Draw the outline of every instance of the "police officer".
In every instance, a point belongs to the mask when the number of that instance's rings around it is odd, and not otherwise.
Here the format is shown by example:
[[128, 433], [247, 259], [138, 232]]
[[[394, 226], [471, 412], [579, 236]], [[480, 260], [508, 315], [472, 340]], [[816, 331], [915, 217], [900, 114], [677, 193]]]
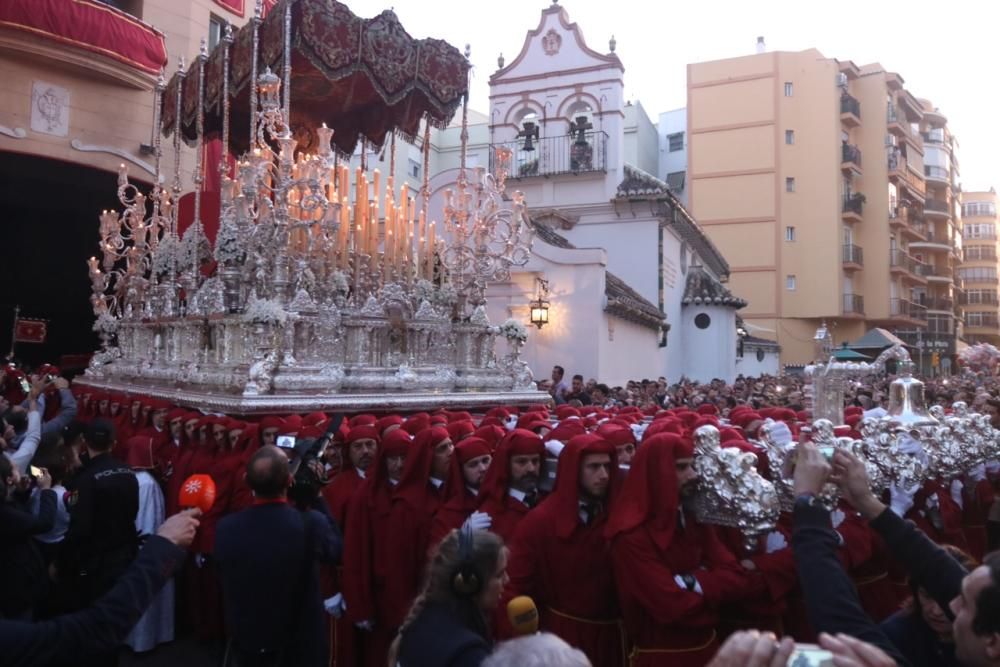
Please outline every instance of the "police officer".
[[74, 590], [77, 605], [81, 608], [89, 605], [110, 589], [136, 556], [138, 545], [135, 522], [138, 509], [138, 480], [129, 467], [111, 456], [110, 452], [115, 442], [113, 425], [108, 420], [98, 419], [88, 426], [84, 443], [88, 456], [65, 499], [70, 515], [69, 528], [62, 546], [60, 575]]

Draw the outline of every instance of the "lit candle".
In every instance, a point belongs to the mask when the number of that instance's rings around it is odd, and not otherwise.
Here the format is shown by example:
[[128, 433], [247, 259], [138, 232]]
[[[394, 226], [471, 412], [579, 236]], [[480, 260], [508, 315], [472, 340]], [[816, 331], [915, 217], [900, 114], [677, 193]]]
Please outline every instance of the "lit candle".
[[428, 270], [428, 280], [434, 281], [434, 272], [436, 243], [435, 234], [435, 222], [431, 222], [429, 226], [428, 237]]

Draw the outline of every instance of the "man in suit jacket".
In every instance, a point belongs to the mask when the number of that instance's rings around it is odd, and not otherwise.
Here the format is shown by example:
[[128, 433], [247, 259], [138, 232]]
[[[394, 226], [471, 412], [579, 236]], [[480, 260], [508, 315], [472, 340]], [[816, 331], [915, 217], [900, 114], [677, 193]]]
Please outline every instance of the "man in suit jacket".
[[323, 611], [319, 585], [318, 562], [334, 563], [340, 559], [342, 542], [339, 530], [328, 514], [314, 510], [300, 511], [288, 504], [286, 493], [293, 481], [285, 454], [273, 445], [260, 448], [247, 465], [247, 482], [254, 494], [254, 505], [219, 521], [215, 543], [215, 556], [221, 573], [226, 623], [230, 639], [230, 650], [241, 667], [318, 666], [327, 664]]

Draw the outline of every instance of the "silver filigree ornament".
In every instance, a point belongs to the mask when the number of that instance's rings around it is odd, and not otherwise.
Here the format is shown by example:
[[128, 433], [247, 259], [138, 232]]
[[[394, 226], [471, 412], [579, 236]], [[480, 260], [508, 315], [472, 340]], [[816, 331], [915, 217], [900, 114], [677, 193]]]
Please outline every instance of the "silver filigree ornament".
[[[505, 194], [507, 160], [500, 159], [494, 172], [461, 169], [444, 216], [444, 234], [423, 247], [403, 229], [389, 243], [388, 220], [407, 221], [400, 206], [384, 221], [364, 206], [350, 205], [346, 169], [331, 149], [332, 130], [318, 127], [319, 149], [313, 156], [300, 151], [288, 125], [288, 100], [281, 104], [282, 79], [267, 70], [255, 79], [251, 150], [239, 158], [232, 173], [221, 169], [220, 226], [214, 249], [205, 236], [196, 202], [194, 223], [181, 235], [176, 221], [181, 193], [181, 139], [175, 130], [174, 186], [159, 186], [160, 126], [156, 133], [157, 183], [147, 197], [130, 185], [124, 166], [119, 174], [118, 194], [125, 211], [100, 215], [100, 256], [89, 261], [94, 312], [103, 344], [84, 380], [153, 395], [162, 387], [183, 404], [202, 406], [222, 401], [232, 413], [282, 411], [292, 406], [377, 405], [386, 392], [414, 394], [407, 405], [436, 406], [502, 403], [544, 401], [547, 395], [536, 391], [531, 372], [515, 345], [503, 364], [496, 363], [494, 337], [485, 314], [484, 288], [489, 281], [508, 279], [510, 267], [522, 265], [530, 253], [531, 233], [521, 193]], [[204, 180], [203, 152], [198, 150], [194, 173], [196, 186]], [[203, 95], [199, 90], [198, 137], [202, 137]], [[204, 80], [206, 50], [198, 58], [199, 82]], [[390, 178], [382, 200], [395, 206]], [[157, 115], [165, 85], [156, 88]], [[228, 136], [228, 117], [224, 112], [223, 137]], [[181, 88], [174, 101], [180, 117]]]
[[719, 444], [719, 431], [714, 426], [706, 425], [695, 430], [695, 467], [699, 477], [699, 488], [695, 500], [695, 511], [700, 521], [739, 529], [748, 540], [772, 530], [777, 524], [781, 507], [778, 495], [773, 484], [761, 477], [756, 468], [757, 458], [753, 453], [745, 452], [732, 448], [721, 448]]

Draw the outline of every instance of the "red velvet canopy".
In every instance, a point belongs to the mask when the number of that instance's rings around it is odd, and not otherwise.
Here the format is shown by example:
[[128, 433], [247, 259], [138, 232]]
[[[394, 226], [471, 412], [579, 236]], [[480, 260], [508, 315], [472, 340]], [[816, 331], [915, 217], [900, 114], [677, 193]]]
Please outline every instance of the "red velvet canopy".
[[[416, 136], [421, 118], [441, 127], [451, 119], [467, 91], [468, 60], [455, 48], [440, 39], [413, 39], [403, 28], [395, 14], [387, 10], [372, 19], [359, 19], [342, 3], [331, 0], [280, 0], [267, 15], [260, 28], [258, 72], [269, 66], [279, 77], [283, 69], [284, 17], [286, 5], [291, 2], [292, 50], [291, 127], [300, 140], [300, 149], [316, 151], [314, 129], [324, 123], [335, 130], [333, 145], [346, 154], [352, 153], [360, 135], [379, 146], [393, 130], [408, 136]], [[229, 147], [236, 155], [248, 149], [250, 113], [249, 98], [252, 57], [252, 30], [246, 25], [236, 33], [230, 57], [231, 130]], [[211, 53], [205, 69], [205, 134], [210, 135], [221, 131], [223, 51], [222, 44]], [[193, 66], [183, 82], [181, 129], [186, 142], [195, 142], [198, 86], [197, 66]], [[175, 99], [179, 76], [172, 77], [163, 98], [163, 132], [171, 135], [175, 124]]]

